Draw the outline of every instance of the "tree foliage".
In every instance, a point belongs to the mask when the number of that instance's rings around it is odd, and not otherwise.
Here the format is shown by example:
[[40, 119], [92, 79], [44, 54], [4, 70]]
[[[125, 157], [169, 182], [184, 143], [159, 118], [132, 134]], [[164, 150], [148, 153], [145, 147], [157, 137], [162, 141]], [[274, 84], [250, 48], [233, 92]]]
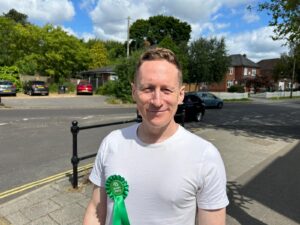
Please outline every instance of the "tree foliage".
[[189, 48], [189, 81], [197, 83], [204, 82], [210, 83], [219, 82], [223, 80], [230, 65], [230, 60], [226, 52], [225, 40], [223, 38], [218, 40], [214, 38], [209, 39], [201, 38], [193, 42], [192, 42]]
[[99, 41], [98, 41], [94, 43], [89, 50], [90, 61], [89, 65], [89, 69], [94, 69], [103, 67], [108, 65], [109, 64], [108, 53], [103, 42]]
[[21, 83], [19, 77], [19, 71], [17, 67], [15, 66], [7, 67], [9, 66], [2, 66], [4, 67], [0, 67], [0, 80], [7, 80], [13, 82], [19, 90], [21, 87]]
[[287, 40], [287, 43], [300, 43], [300, 11], [299, 0], [264, 0], [258, 4], [258, 11], [267, 11], [268, 15], [272, 15], [272, 19], [269, 21], [269, 25], [273, 27], [275, 35], [273, 37], [274, 40], [282, 39]]
[[17, 23], [19, 23], [23, 25], [30, 23], [27, 20], [28, 16], [25, 14], [19, 12], [14, 9], [10, 9], [8, 13], [4, 14], [6, 13], [2, 14], [4, 15], [4, 17], [14, 20]]
[[178, 46], [182, 42], [186, 43], [190, 40], [191, 27], [188, 23], [180, 21], [179, 19], [169, 16], [158, 15], [151, 17], [147, 20], [140, 19], [136, 21], [131, 25], [130, 30], [130, 38], [135, 40], [137, 48], [141, 48], [144, 47], [144, 42], [145, 40], [149, 41], [151, 45], [155, 44], [159, 44], [164, 38], [169, 36]]
[[[273, 72], [273, 78], [276, 82], [277, 81], [281, 79], [292, 79], [294, 62], [294, 57], [286, 54], [282, 54], [279, 61], [275, 66]], [[300, 82], [300, 61], [299, 52], [295, 57], [296, 62], [295, 63], [295, 78], [294, 76], [295, 81]]]
[[188, 80], [188, 49], [186, 44], [184, 43], [183, 42], [178, 45], [174, 42], [170, 36], [166, 36], [158, 45], [160, 47], [167, 48], [171, 50], [175, 53], [180, 64], [182, 68], [182, 70], [183, 78], [184, 82]]

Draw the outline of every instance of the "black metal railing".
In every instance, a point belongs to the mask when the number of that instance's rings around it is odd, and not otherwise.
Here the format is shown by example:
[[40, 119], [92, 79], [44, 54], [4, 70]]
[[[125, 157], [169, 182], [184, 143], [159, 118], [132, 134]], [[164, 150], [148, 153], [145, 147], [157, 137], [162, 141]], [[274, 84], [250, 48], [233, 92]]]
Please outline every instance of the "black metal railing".
[[[108, 123], [104, 124], [100, 124], [87, 126], [83, 126], [79, 127], [78, 125], [78, 121], [72, 121], [71, 131], [73, 138], [73, 150], [72, 155], [71, 162], [73, 166], [73, 171], [72, 184], [73, 188], [77, 188], [78, 186], [78, 165], [80, 161], [94, 157], [98, 154], [96, 153], [95, 153], [80, 157], [78, 157], [78, 154], [77, 139], [79, 131], [82, 130], [97, 128], [123, 124], [136, 122], [140, 122], [142, 121], [141, 117], [137, 116], [137, 118], [129, 120], [117, 122]], [[181, 125], [184, 126], [185, 116], [185, 110], [184, 108], [180, 114], [176, 114], [176, 116], [179, 116], [181, 121], [180, 122]]]
[[73, 138], [73, 152], [71, 160], [71, 162], [73, 166], [73, 177], [72, 182], [73, 188], [77, 188], [78, 186], [78, 165], [80, 161], [90, 158], [95, 157], [97, 153], [95, 153], [80, 157], [78, 157], [78, 153], [77, 140], [78, 134], [80, 130], [83, 130], [97, 128], [109, 126], [124, 124], [129, 123], [138, 122], [138, 119], [134, 119], [130, 120], [117, 122], [114, 122], [110, 123], [102, 124], [87, 126], [83, 126], [79, 127], [78, 125], [78, 121], [72, 121], [71, 131]]

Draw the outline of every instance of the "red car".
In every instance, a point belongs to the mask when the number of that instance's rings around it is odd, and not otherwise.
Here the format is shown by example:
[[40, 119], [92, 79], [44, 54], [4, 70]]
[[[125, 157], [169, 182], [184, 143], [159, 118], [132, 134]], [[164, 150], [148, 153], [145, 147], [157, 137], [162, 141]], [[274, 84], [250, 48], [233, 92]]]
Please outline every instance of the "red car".
[[87, 81], [79, 81], [81, 82], [77, 85], [76, 92], [77, 90], [77, 95], [82, 94], [88, 94], [93, 95], [93, 88], [92, 84], [91, 84]]

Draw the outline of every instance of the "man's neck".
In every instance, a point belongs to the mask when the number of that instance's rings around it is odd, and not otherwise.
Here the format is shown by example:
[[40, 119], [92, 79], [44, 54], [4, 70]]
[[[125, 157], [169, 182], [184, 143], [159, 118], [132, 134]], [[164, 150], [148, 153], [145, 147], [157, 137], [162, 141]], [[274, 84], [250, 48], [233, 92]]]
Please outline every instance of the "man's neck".
[[164, 127], [154, 128], [156, 127], [150, 127], [145, 124], [142, 123], [139, 127], [137, 131], [137, 136], [138, 134], [139, 139], [145, 143], [151, 144], [158, 143], [162, 142], [172, 136], [177, 131], [178, 125], [175, 121], [172, 121]]

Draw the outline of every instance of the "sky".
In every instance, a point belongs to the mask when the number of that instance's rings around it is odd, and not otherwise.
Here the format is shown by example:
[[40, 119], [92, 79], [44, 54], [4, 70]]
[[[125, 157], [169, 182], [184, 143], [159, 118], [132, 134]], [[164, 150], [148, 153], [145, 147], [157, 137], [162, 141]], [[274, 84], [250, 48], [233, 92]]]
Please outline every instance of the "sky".
[[191, 41], [196, 40], [201, 37], [210, 38], [210, 37], [225, 38], [227, 50], [227, 54], [246, 54], [249, 59], [255, 62], [264, 59], [279, 58], [280, 54], [288, 52], [288, 48], [284, 46], [282, 41], [273, 41], [271, 37], [273, 34], [273, 28], [268, 26], [268, 21], [272, 18], [265, 13], [254, 10], [248, 10], [247, 6], [256, 6], [259, 0], [0, 0], [0, 14], [6, 13], [13, 8], [19, 12], [26, 14], [29, 22], [41, 26], [50, 23], [54, 25], [60, 26], [71, 35], [87, 40], [93, 38], [104, 40], [114, 40], [124, 42], [127, 38], [127, 31], [128, 17], [130, 24], [134, 23], [137, 19], [147, 19], [152, 16], [159, 15], [172, 16], [190, 24], [192, 28]]

